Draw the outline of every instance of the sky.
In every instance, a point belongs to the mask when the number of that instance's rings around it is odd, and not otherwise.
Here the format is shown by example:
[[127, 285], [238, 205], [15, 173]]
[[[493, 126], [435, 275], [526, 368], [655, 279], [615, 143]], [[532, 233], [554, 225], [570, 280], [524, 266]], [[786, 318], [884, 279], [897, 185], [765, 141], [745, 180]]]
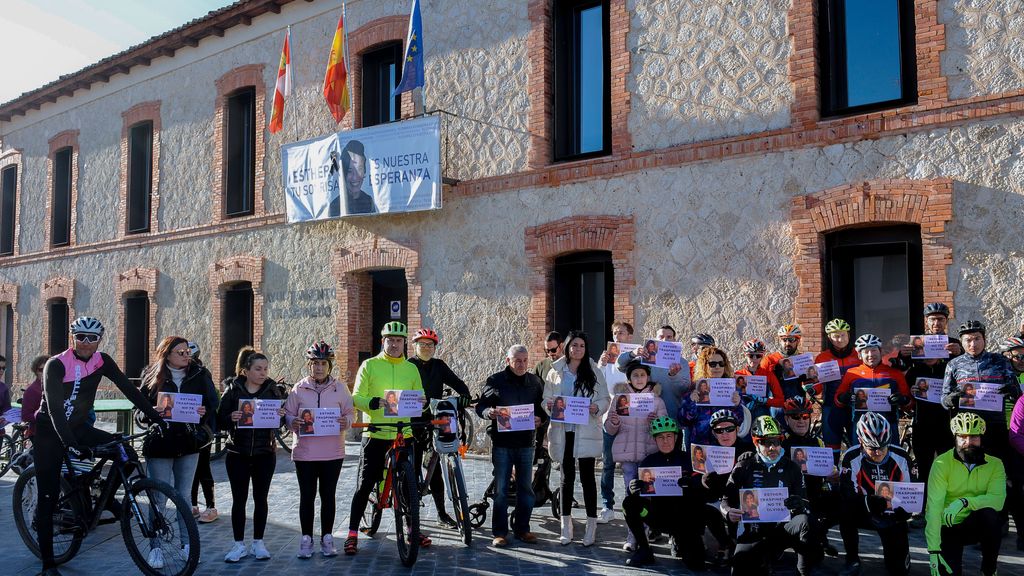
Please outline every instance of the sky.
[[4, 57], [5, 71], [0, 87], [0, 103], [7, 102], [22, 94], [52, 82], [62, 75], [69, 74], [233, 2], [233, 0], [3, 0], [3, 8], [0, 12], [0, 53], [11, 56]]

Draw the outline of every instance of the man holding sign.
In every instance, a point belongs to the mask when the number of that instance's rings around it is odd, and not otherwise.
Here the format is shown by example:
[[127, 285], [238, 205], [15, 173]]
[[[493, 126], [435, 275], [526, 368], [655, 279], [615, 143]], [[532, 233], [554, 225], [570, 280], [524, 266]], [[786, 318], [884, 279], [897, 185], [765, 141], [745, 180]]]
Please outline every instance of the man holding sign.
[[[883, 389], [888, 391], [887, 403], [889, 408], [885, 412], [892, 434], [891, 443], [898, 443], [898, 428], [897, 423], [900, 409], [913, 409], [913, 400], [909, 388], [902, 372], [882, 363], [881, 340], [873, 334], [864, 334], [857, 339], [855, 347], [863, 364], [847, 371], [833, 399], [836, 407], [843, 409], [854, 405], [853, 399], [857, 389]], [[864, 412], [854, 406], [854, 419], [859, 418]], [[852, 437], [847, 442], [853, 444]]]
[[[783, 444], [784, 449], [796, 463], [801, 464], [801, 470], [805, 475], [810, 511], [820, 534], [822, 547], [830, 556], [839, 554], [827, 539], [827, 531], [839, 522], [839, 503], [833, 484], [838, 483], [839, 473], [835, 466], [831, 448], [827, 447], [820, 436], [812, 431], [811, 422], [811, 407], [805, 398], [797, 396], [786, 400], [784, 407], [786, 427], [789, 431]], [[820, 462], [827, 463], [827, 471], [822, 470], [816, 465]], [[827, 455], [827, 459], [821, 457], [823, 453]], [[803, 455], [803, 462], [798, 456]]]

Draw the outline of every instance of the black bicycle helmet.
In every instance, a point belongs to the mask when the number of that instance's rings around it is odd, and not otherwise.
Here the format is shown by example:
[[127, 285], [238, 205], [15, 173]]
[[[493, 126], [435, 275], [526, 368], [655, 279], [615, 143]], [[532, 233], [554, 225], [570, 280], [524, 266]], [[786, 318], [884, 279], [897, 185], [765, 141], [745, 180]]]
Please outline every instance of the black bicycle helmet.
[[964, 335], [970, 333], [981, 333], [984, 337], [986, 334], [986, 328], [984, 324], [976, 320], [969, 320], [960, 325], [958, 332], [958, 336], [962, 337]]
[[948, 318], [950, 315], [950, 310], [946, 304], [939, 302], [933, 302], [925, 305], [923, 312], [923, 316], [928, 316], [938, 314]]

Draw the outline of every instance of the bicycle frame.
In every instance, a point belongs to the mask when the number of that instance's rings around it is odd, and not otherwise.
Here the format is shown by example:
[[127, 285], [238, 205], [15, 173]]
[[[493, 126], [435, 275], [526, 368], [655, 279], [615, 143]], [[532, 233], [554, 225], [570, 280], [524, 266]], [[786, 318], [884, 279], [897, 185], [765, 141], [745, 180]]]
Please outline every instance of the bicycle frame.
[[409, 447], [406, 442], [403, 428], [407, 427], [411, 428], [416, 425], [440, 425], [445, 424], [446, 420], [433, 420], [428, 423], [419, 423], [415, 424], [407, 422], [386, 423], [382, 424], [360, 423], [353, 424], [353, 428], [365, 428], [371, 431], [378, 430], [382, 427], [397, 427], [396, 436], [388, 450], [385, 457], [385, 474], [382, 482], [378, 484], [376, 506], [381, 510], [394, 507], [396, 495], [392, 492], [392, 486], [395, 467], [395, 463], [409, 458]]

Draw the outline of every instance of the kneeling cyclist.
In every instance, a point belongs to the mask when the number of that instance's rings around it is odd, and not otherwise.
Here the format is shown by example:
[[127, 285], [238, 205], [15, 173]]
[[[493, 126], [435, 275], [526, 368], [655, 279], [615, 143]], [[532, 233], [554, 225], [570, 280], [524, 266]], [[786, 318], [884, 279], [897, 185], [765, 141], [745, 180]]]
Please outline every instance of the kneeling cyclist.
[[982, 438], [986, 431], [986, 423], [977, 413], [961, 412], [952, 419], [950, 427], [955, 439], [955, 448], [942, 454], [935, 459], [928, 479], [926, 513], [927, 522], [925, 532], [932, 576], [958, 575], [962, 573], [962, 557], [964, 545], [980, 541], [982, 556], [982, 575], [989, 576], [996, 574], [1001, 538], [1001, 524], [999, 513], [1005, 503], [1006, 479], [1003, 463], [999, 458], [985, 453]]

